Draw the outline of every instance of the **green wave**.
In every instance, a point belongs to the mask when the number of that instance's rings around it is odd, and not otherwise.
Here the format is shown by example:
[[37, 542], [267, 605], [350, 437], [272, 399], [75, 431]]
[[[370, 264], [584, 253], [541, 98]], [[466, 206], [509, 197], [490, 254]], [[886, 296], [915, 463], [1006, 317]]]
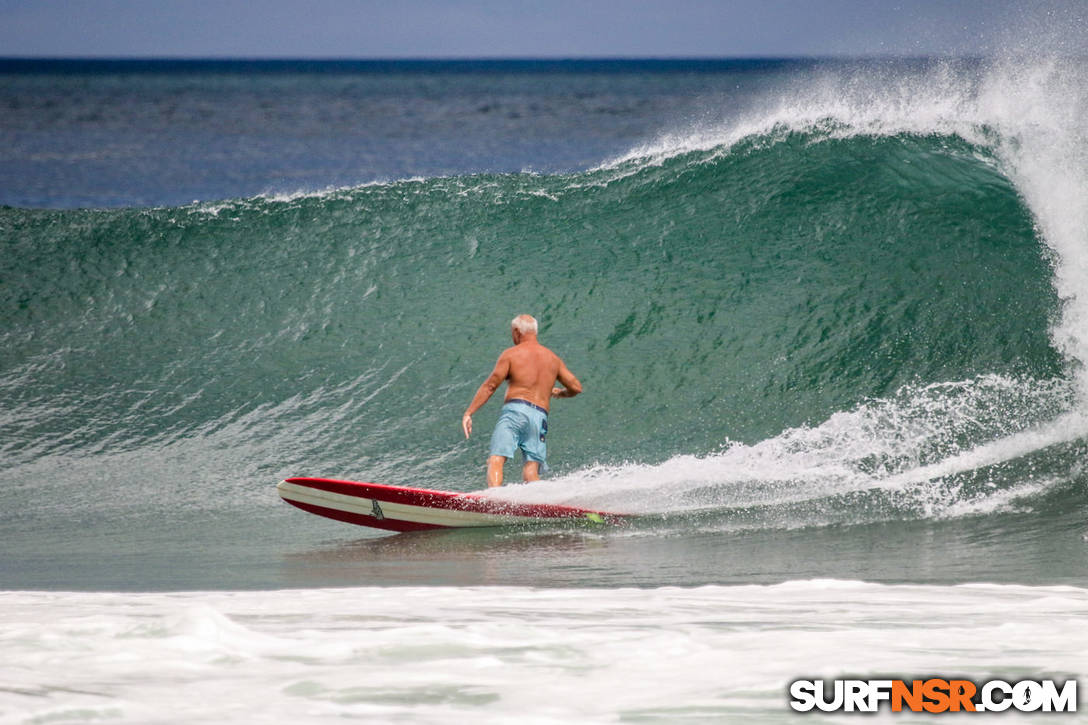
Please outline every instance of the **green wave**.
[[[892, 395], [901, 388], [994, 375], [1031, 381], [1060, 378], [1066, 366], [1048, 335], [1062, 307], [1052, 288], [1053, 271], [1023, 202], [988, 150], [950, 136], [835, 137], [823, 131], [774, 132], [720, 148], [621, 164], [575, 175], [483, 175], [405, 181], [282, 198], [261, 198], [151, 210], [59, 211], [0, 208], [0, 411], [0, 451], [13, 464], [51, 457], [158, 450], [193, 441], [256, 477], [282, 466], [308, 471], [467, 489], [478, 475], [487, 437], [460, 442], [459, 415], [508, 339], [508, 320], [525, 311], [542, 320], [542, 341], [558, 350], [587, 387], [584, 396], [554, 406], [550, 452], [561, 474], [598, 463], [659, 462], [679, 454], [710, 454], [729, 442], [752, 444]], [[477, 429], [487, 431], [499, 406], [492, 403], [480, 413]], [[1025, 425], [1040, 413], [1024, 409]]]

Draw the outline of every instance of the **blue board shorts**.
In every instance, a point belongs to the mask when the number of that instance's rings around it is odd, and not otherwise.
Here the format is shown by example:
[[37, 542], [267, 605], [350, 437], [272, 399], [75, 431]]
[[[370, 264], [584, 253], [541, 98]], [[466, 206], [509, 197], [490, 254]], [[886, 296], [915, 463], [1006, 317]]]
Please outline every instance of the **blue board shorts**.
[[516, 450], [520, 448], [526, 461], [535, 461], [539, 463], [542, 473], [547, 471], [546, 456], [547, 412], [541, 407], [522, 399], [512, 399], [504, 404], [492, 435], [490, 446], [490, 454], [504, 457], [508, 459], [513, 458]]

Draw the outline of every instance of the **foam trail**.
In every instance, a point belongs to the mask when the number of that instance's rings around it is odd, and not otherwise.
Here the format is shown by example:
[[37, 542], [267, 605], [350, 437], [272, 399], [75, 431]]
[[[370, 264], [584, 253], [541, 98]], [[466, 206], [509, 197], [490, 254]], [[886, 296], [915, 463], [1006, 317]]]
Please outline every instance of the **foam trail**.
[[[999, 487], [992, 483], [981, 492], [935, 496], [933, 485], [961, 474], [1023, 457], [1038, 450], [1088, 437], [1088, 418], [1078, 411], [1056, 414], [1069, 404], [1070, 392], [1064, 382], [1043, 383], [986, 376], [976, 380], [903, 389], [894, 399], [869, 401], [852, 411], [838, 413], [819, 426], [795, 428], [753, 445], [731, 444], [723, 451], [703, 457], [678, 455], [661, 464], [635, 464], [595, 467], [540, 485], [507, 487], [489, 494], [509, 500], [548, 500], [639, 514], [674, 513], [712, 509], [736, 510], [754, 507], [783, 507], [852, 494], [887, 493], [899, 504], [891, 510], [876, 512], [875, 518], [904, 515], [942, 516], [954, 511], [979, 512], [982, 499], [994, 496], [994, 510], [1006, 500], [1001, 494], [1010, 482]], [[874, 520], [859, 511], [853, 521]], [[973, 507], [956, 506], [971, 499]]]
[[921, 466], [905, 473], [890, 477], [881, 482], [882, 487], [891, 489], [902, 488], [911, 484], [934, 479], [952, 476], [956, 474], [992, 466], [1019, 458], [1048, 447], [1076, 441], [1088, 437], [1088, 418], [1079, 410], [1063, 415], [1045, 425], [985, 444], [929, 465]]

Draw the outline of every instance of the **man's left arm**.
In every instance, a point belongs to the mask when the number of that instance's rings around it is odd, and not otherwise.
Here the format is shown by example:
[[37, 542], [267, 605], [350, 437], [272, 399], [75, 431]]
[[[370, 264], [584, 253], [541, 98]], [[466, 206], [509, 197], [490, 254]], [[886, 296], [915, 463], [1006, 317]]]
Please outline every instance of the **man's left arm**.
[[552, 397], [561, 398], [567, 398], [576, 396], [582, 392], [582, 386], [580, 382], [561, 360], [560, 366], [557, 376], [558, 381], [565, 387], [553, 387], [552, 392]]

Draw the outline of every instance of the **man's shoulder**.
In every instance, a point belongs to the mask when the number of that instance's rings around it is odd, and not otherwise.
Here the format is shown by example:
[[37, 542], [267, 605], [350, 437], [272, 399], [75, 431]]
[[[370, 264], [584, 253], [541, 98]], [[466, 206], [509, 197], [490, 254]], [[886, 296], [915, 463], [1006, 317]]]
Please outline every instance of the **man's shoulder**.
[[551, 349], [537, 342], [536, 347], [536, 354], [550, 356], [558, 359], [559, 356]]
[[510, 347], [505, 350], [501, 353], [500, 358], [518, 358], [528, 360], [539, 360], [545, 357], [561, 361], [558, 355], [554, 351], [539, 343], [529, 346], [523, 344]]

